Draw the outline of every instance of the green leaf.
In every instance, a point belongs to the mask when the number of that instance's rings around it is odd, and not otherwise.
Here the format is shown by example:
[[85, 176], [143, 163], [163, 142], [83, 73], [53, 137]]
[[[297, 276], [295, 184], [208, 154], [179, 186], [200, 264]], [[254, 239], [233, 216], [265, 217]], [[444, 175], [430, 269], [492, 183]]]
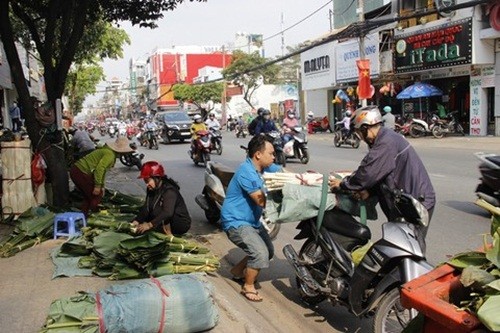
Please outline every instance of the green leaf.
[[497, 231], [493, 236], [493, 238], [492, 247], [486, 249], [486, 258], [490, 261], [498, 268], [500, 268], [500, 235]]
[[500, 292], [500, 279], [497, 279], [493, 281], [488, 284], [488, 287], [495, 289]]
[[486, 271], [479, 268], [475, 266], [470, 266], [463, 269], [460, 279], [461, 283], [466, 287], [472, 287], [475, 289], [480, 289], [495, 280], [495, 277]]
[[486, 256], [484, 252], [474, 251], [462, 253], [456, 255], [447, 262], [455, 268], [463, 269], [469, 266], [486, 266], [490, 264], [490, 263]]
[[486, 301], [480, 308], [478, 311], [478, 318], [489, 330], [494, 331], [500, 331], [500, 318], [499, 314], [500, 304], [500, 295], [494, 296], [489, 297]]
[[495, 215], [495, 213], [492, 217], [491, 226], [491, 233], [492, 237], [495, 233], [500, 233], [499, 231], [500, 225], [500, 215]]

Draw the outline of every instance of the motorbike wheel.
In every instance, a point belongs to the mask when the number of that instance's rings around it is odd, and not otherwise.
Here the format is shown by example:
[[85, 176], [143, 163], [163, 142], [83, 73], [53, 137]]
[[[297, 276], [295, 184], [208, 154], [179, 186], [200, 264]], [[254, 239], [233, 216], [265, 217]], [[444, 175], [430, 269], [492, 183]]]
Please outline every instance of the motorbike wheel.
[[422, 125], [415, 123], [414, 123], [410, 125], [409, 132], [410, 136], [414, 138], [419, 138], [425, 136], [426, 132], [424, 127]]
[[[323, 301], [328, 297], [316, 291], [312, 290], [297, 277], [296, 278], [296, 283], [299, 290], [300, 296], [302, 300], [309, 305], [313, 306]], [[299, 255], [300, 260], [304, 260], [306, 255], [310, 258], [310, 254], [315, 255], [322, 255], [321, 252], [322, 252], [318, 245], [315, 243], [314, 239], [308, 239], [304, 244], [300, 250]], [[316, 278], [315, 270], [309, 272]], [[321, 267], [318, 267], [318, 271], [321, 271]], [[325, 277], [323, 277], [317, 277], [321, 279]]]
[[458, 133], [462, 135], [463, 136], [465, 136], [465, 133], [463, 127], [462, 128], [461, 124], [457, 124], [456, 128], [457, 132]]
[[268, 232], [269, 235], [271, 240], [275, 240], [280, 230], [281, 224], [279, 223], [275, 223], [269, 221], [269, 220], [265, 220], [267, 221], [262, 222], [266, 224], [265, 227]]
[[301, 154], [300, 161], [303, 164], [307, 164], [309, 161], [309, 156], [308, 149], [304, 148], [300, 149]]
[[276, 152], [276, 163], [282, 165], [284, 168], [286, 165], [286, 157], [283, 151], [279, 152]]
[[394, 288], [384, 295], [376, 309], [373, 324], [373, 332], [378, 333], [401, 332], [408, 324], [417, 312], [414, 310], [410, 310], [403, 307], [400, 302], [400, 294], [398, 288]]
[[134, 165], [131, 156], [128, 154], [122, 154], [120, 157], [120, 162], [124, 165], [128, 167], [132, 167]]
[[360, 139], [355, 135], [353, 135], [352, 144], [351, 144], [354, 149], [358, 149], [360, 145]]
[[206, 152], [203, 152], [203, 163], [205, 168], [206, 168], [208, 163], [210, 160], [210, 154]]
[[154, 140], [153, 147], [156, 151], [157, 149], [158, 151], [159, 147], [157, 140]]
[[432, 129], [432, 133], [435, 138], [439, 139], [443, 138], [445, 133], [444, 134], [443, 128], [439, 125], [435, 125]]
[[341, 145], [341, 134], [339, 132], [335, 132], [334, 137], [334, 146], [336, 147], [340, 147]]
[[204, 211], [206, 219], [208, 220], [208, 222], [215, 225], [220, 219], [221, 214], [219, 209], [216, 205], [211, 199], [207, 198], [207, 202], [210, 208], [208, 210]]
[[221, 144], [220, 142], [216, 144], [216, 153], [219, 155], [223, 154], [222, 153], [223, 148], [222, 146], [222, 142]]

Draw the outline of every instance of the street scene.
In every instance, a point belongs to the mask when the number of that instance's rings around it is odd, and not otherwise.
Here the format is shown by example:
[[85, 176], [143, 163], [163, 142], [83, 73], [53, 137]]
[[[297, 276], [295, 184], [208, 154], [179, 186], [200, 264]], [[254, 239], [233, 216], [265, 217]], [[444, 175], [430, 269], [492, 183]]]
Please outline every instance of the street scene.
[[0, 1], [0, 201], [0, 332], [84, 333], [97, 332], [367, 332], [379, 333], [500, 332], [500, 4], [498, 0], [432, 1], [409, 0], [373, 1], [354, 0], [266, 1], [100, 0], [96, 2], [71, 0], [15, 1]]

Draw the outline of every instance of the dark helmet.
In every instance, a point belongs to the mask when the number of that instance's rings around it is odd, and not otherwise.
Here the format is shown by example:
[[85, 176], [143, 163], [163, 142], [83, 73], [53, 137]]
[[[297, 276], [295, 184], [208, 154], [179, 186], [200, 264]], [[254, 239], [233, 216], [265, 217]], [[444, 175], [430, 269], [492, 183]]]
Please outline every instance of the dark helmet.
[[266, 112], [266, 109], [262, 107], [261, 107], [257, 110], [257, 114], [260, 116], [262, 115], [265, 110]]
[[269, 115], [270, 115], [270, 110], [264, 109], [263, 110], [261, 114], [262, 116]]

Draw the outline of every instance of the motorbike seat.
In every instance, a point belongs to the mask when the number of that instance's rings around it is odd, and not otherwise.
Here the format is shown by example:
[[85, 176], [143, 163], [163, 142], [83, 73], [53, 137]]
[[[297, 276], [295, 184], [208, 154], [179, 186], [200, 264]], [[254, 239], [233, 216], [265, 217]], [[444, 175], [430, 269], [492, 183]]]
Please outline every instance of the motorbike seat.
[[222, 184], [226, 189], [229, 184], [230, 181], [234, 175], [235, 171], [225, 165], [222, 164], [217, 162], [212, 162], [211, 164], [211, 168], [214, 175], [218, 177], [221, 181]]
[[486, 159], [491, 162], [499, 166], [500, 166], [500, 155], [495, 155], [493, 156], [487, 156]]
[[365, 225], [362, 224], [355, 219], [349, 214], [335, 207], [334, 209], [326, 211], [325, 212], [322, 225], [329, 231], [335, 233], [351, 238], [354, 238], [364, 242], [368, 241], [371, 237], [371, 233], [369, 228]]

